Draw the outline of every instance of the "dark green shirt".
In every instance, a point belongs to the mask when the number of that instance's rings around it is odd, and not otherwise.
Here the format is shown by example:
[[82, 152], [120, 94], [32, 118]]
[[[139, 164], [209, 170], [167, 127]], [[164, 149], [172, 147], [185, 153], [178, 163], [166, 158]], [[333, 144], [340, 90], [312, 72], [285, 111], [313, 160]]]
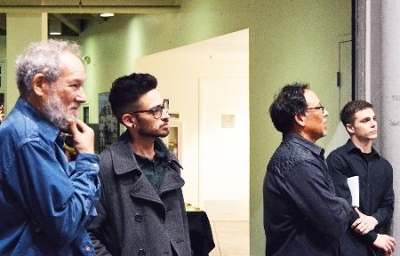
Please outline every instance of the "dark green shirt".
[[165, 153], [164, 153], [156, 148], [155, 150], [155, 154], [154, 159], [150, 159], [146, 157], [139, 155], [135, 153], [135, 156], [140, 168], [147, 178], [153, 187], [157, 190], [159, 189], [163, 181], [164, 169], [165, 165], [166, 167]]

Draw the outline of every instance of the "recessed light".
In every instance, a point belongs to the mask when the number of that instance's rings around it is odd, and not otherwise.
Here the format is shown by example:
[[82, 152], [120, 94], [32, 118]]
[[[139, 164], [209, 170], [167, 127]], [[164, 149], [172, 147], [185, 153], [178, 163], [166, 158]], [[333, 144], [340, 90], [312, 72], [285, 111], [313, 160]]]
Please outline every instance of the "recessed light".
[[103, 17], [111, 17], [115, 15], [114, 13], [101, 13], [100, 16]]
[[49, 34], [52, 35], [61, 35], [62, 30], [61, 29], [61, 21], [57, 19], [53, 19], [49, 21]]

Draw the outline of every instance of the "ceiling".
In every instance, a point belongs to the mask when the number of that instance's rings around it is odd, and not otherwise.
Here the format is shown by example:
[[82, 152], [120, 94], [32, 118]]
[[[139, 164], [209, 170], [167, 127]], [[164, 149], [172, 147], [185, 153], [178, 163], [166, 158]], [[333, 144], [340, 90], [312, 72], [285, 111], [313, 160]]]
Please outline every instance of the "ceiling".
[[[112, 18], [104, 18], [100, 17], [100, 13], [105, 12], [113, 12], [116, 16], [124, 15], [145, 14], [164, 13], [179, 12], [180, 8], [180, 0], [79, 0], [0, 0], [0, 35], [6, 35], [6, 13], [36, 13], [48, 12], [48, 24], [53, 20], [59, 20], [62, 24], [62, 32], [63, 36], [78, 36], [89, 26], [100, 23]], [[192, 58], [224, 59], [235, 59], [248, 60], [249, 44], [249, 40], [248, 29], [241, 31], [218, 37], [198, 43], [175, 49], [175, 54], [180, 54], [188, 56]]]
[[100, 17], [100, 13], [111, 12], [117, 15], [150, 14], [156, 13], [175, 12], [179, 11], [180, 5], [180, 0], [94, 0], [5, 0], [0, 0], [0, 35], [6, 35], [6, 13], [15, 13], [19, 14], [28, 13], [48, 13], [48, 24], [55, 20], [61, 22], [61, 31], [63, 36], [78, 36], [90, 25], [102, 22], [110, 18], [104, 18]]
[[[77, 36], [81, 33], [88, 27], [93, 24], [103, 22], [109, 18], [103, 18], [98, 14], [73, 14], [69, 13], [65, 14], [61, 13], [62, 14], [56, 13], [57, 14], [49, 13], [48, 16], [48, 24], [51, 24], [55, 20], [61, 22], [61, 32], [63, 36]], [[6, 14], [0, 12], [0, 35], [6, 35]]]

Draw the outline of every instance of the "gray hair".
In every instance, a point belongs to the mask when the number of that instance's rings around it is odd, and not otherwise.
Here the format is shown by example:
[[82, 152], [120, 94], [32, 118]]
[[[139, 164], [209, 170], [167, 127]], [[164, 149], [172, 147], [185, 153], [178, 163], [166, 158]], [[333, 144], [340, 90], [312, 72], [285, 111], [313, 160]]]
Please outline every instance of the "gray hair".
[[31, 43], [27, 50], [23, 54], [18, 56], [15, 63], [15, 70], [16, 80], [21, 97], [27, 97], [31, 92], [31, 83], [34, 76], [39, 73], [43, 74], [49, 84], [56, 82], [62, 71], [62, 67], [60, 67], [60, 55], [66, 52], [72, 53], [81, 59], [82, 49], [79, 45], [72, 41], [54, 40], [47, 40], [49, 41]]

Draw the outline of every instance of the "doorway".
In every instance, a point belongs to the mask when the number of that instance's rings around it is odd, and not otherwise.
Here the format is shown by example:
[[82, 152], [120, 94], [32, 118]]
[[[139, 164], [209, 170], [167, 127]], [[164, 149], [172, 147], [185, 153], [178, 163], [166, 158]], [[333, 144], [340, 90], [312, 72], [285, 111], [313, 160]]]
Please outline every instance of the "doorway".
[[[159, 84], [158, 88], [164, 98], [168, 98], [170, 103], [170, 112], [179, 118], [172, 121], [179, 124], [179, 157], [183, 168], [182, 175], [186, 182], [183, 190], [186, 202], [205, 210], [209, 215], [210, 220], [239, 220], [248, 219], [249, 213], [249, 178], [250, 174], [249, 165], [249, 122], [248, 118], [249, 106], [248, 100], [249, 68], [249, 31], [246, 29], [190, 45], [143, 57], [135, 61], [135, 72], [144, 72], [153, 74], [158, 80]], [[209, 148], [216, 148], [221, 146], [222, 154], [228, 147], [231, 152], [218, 158], [211, 158], [207, 152]], [[208, 128], [207, 117], [212, 111], [216, 114], [217, 121], [211, 125], [218, 125], [217, 130]], [[224, 140], [222, 145], [211, 139], [214, 133], [219, 133]], [[221, 128], [223, 122], [229, 125], [234, 123], [234, 128]], [[234, 162], [233, 158], [240, 158], [240, 165]], [[234, 99], [231, 91], [238, 92]], [[244, 92], [238, 91], [238, 87], [243, 87]], [[234, 115], [235, 121], [228, 119]], [[244, 113], [239, 114], [235, 107]], [[235, 157], [240, 152], [243, 156]], [[221, 162], [222, 158], [225, 163], [223, 167]], [[229, 102], [229, 108], [224, 109]], [[214, 164], [217, 168], [210, 168]], [[241, 132], [237, 134], [239, 127]], [[238, 137], [241, 142], [238, 145]]]

